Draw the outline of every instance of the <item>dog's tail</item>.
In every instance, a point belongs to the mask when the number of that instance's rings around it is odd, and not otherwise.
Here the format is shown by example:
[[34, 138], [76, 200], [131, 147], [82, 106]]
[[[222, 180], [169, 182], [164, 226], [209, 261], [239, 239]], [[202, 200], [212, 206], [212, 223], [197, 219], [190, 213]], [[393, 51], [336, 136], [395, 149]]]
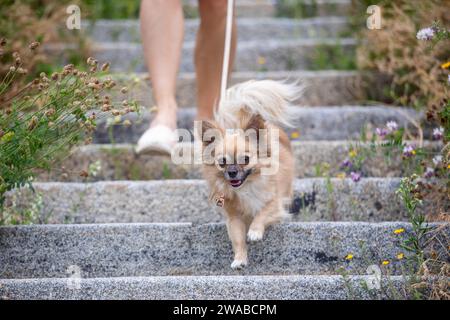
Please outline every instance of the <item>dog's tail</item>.
[[239, 123], [239, 118], [244, 113], [251, 115], [258, 114], [266, 121], [273, 124], [286, 127], [292, 127], [294, 119], [294, 109], [289, 104], [301, 97], [303, 90], [303, 86], [298, 84], [298, 82], [291, 83], [269, 80], [251, 80], [231, 87], [226, 92], [226, 96], [221, 102], [215, 114], [215, 119], [225, 127], [236, 127], [235, 125]]

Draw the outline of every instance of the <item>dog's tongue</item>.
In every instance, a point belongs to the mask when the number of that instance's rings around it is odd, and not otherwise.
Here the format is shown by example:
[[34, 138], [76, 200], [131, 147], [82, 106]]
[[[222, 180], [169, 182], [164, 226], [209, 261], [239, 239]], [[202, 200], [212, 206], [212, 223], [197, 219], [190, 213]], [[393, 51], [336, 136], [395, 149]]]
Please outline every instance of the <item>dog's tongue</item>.
[[240, 186], [241, 182], [241, 180], [230, 180], [230, 184], [234, 187]]

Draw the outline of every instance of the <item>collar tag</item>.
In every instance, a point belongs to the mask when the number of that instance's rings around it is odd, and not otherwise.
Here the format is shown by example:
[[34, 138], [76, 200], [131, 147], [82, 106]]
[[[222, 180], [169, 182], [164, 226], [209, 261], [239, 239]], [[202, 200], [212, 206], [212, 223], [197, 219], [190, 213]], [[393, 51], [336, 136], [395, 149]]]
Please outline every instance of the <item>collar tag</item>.
[[214, 199], [214, 201], [216, 205], [216, 206], [221, 207], [225, 206], [224, 205], [224, 203], [225, 199], [223, 194], [219, 196], [215, 196]]

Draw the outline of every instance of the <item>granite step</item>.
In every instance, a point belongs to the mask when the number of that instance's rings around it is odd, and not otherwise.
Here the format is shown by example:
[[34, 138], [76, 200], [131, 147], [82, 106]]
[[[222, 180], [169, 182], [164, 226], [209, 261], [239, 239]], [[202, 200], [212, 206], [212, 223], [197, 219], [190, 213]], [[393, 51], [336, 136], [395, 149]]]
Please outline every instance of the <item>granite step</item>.
[[[37, 225], [0, 227], [0, 279], [65, 278], [71, 270], [82, 278], [135, 277], [189, 275], [280, 275], [301, 274], [305, 275], [346, 273], [364, 275], [370, 265], [379, 266], [385, 259], [391, 262], [384, 268], [392, 275], [401, 275], [407, 264], [407, 259], [397, 260], [397, 255], [402, 252], [409, 257], [401, 245], [412, 231], [409, 223], [392, 222], [376, 223], [354, 222], [334, 222], [294, 223], [278, 224], [268, 228], [262, 242], [249, 244], [248, 266], [242, 270], [233, 270], [230, 266], [232, 259], [232, 251], [225, 224], [213, 224], [193, 225], [188, 223], [152, 224], [121, 224], [59, 225]], [[441, 236], [437, 235], [430, 245], [435, 245], [436, 254], [441, 254], [438, 244]], [[404, 229], [403, 234], [394, 234], [396, 229]], [[441, 224], [431, 224], [430, 228], [438, 228]], [[352, 259], [348, 260], [348, 254], [354, 255]], [[449, 255], [445, 247], [443, 253]]]
[[[329, 66], [337, 65], [333, 69], [338, 67], [340, 57], [348, 59], [354, 54], [356, 40], [352, 38], [302, 38], [285, 40], [272, 39], [264, 41], [258, 40], [245, 41], [238, 44], [234, 69], [236, 71], [263, 71], [304, 70], [322, 68], [321, 62], [326, 61]], [[146, 68], [141, 44], [125, 42], [94, 42], [90, 49], [93, 56], [101, 62], [107, 61], [111, 63], [111, 72], [146, 72]], [[195, 42], [188, 42], [183, 45], [182, 57], [180, 67], [180, 72], [194, 72], [194, 67], [193, 59]], [[59, 60], [62, 65], [65, 61], [63, 56], [77, 48], [71, 44], [48, 44], [45, 49], [49, 54]], [[320, 62], [316, 61], [320, 55]]]
[[[380, 288], [368, 289], [367, 283], [374, 283], [374, 276], [351, 276], [343, 277], [339, 275], [291, 275], [219, 276], [180, 276], [146, 277], [84, 278], [75, 281], [71, 278], [12, 279], [0, 279], [0, 299], [61, 299], [78, 300], [82, 299], [91, 300], [160, 300], [172, 299], [193, 300], [223, 299], [230, 300], [317, 300], [330, 300], [363, 299], [367, 300], [384, 299], [404, 299], [408, 297], [401, 293], [407, 292], [408, 284], [402, 276], [382, 277]], [[270, 310], [261, 310], [264, 314]], [[271, 309], [273, 304], [268, 304]]]
[[[236, 0], [234, 12], [237, 17], [270, 17], [274, 16], [276, 12], [276, 8], [273, 1], [269, 0]], [[184, 15], [191, 18], [198, 17], [198, 1], [194, 0], [183, 0], [183, 7]], [[330, 0], [326, 0], [325, 3], [326, 3]], [[344, 6], [344, 4], [340, 6]]]
[[[351, 0], [306, 0], [302, 1], [296, 6], [294, 1], [287, 2], [287, 5], [281, 7], [276, 1], [270, 0], [237, 0], [235, 3], [235, 8], [234, 12], [237, 17], [262, 17], [285, 16], [299, 18], [319, 16], [331, 16], [336, 15], [345, 16], [350, 12], [351, 4]], [[195, 0], [184, 0], [184, 12], [186, 17], [198, 17], [198, 2]]]
[[[411, 108], [379, 106], [329, 106], [321, 107], [296, 107], [295, 124], [294, 128], [288, 129], [289, 134], [295, 132], [299, 135], [298, 140], [302, 141], [347, 140], [359, 140], [363, 131], [374, 132], [376, 127], [383, 126], [389, 121], [396, 121], [400, 127], [407, 127], [413, 131], [415, 127], [411, 124], [411, 120], [419, 122], [424, 119], [423, 112], [418, 112]], [[151, 112], [144, 111], [139, 114], [131, 114], [124, 116], [120, 120], [131, 120], [132, 126], [112, 125], [107, 119], [99, 122], [92, 142], [101, 144], [120, 143], [136, 143], [141, 135], [147, 130], [151, 119]], [[192, 129], [195, 116], [195, 108], [180, 108], [178, 114], [178, 128]], [[430, 138], [429, 130], [425, 130], [425, 139]]]
[[[354, 104], [364, 99], [364, 87], [362, 77], [358, 72], [354, 71], [321, 70], [323, 71], [268, 71], [246, 72], [236, 72], [232, 73], [229, 85], [231, 85], [255, 79], [262, 79], [296, 81], [300, 81], [305, 87], [304, 94], [301, 99], [295, 102], [303, 105], [314, 106], [339, 105]], [[131, 74], [129, 73], [116, 73], [110, 75], [117, 83], [120, 87], [125, 86], [130, 89], [126, 97], [136, 100], [143, 105], [151, 107], [154, 103], [152, 96], [152, 91], [148, 74], [144, 73]], [[194, 73], [180, 73], [177, 80], [176, 97], [179, 106], [183, 108], [197, 105], [196, 97], [197, 89], [195, 75]], [[121, 94], [113, 94], [111, 98], [115, 101], [121, 102], [125, 97]]]
[[[35, 194], [28, 188], [19, 189], [7, 194], [7, 204], [14, 204], [17, 210], [33, 206], [34, 214], [39, 218], [41, 223], [59, 224], [64, 223], [107, 223], [130, 222], [183, 222], [206, 223], [224, 221], [219, 209], [208, 201], [209, 190], [205, 180], [186, 180], [120, 181], [105, 181], [89, 183], [61, 182], [37, 182], [33, 184]], [[294, 196], [291, 203], [286, 203], [294, 221], [407, 221], [408, 217], [402, 202], [395, 193], [400, 183], [400, 178], [363, 178], [357, 183], [348, 178], [310, 178], [294, 180]], [[424, 202], [423, 210], [432, 210], [433, 203]]]
[[[344, 17], [338, 17], [331, 16], [327, 17], [320, 17], [301, 19], [301, 20], [285, 18], [239, 18], [236, 20], [238, 31], [238, 37], [239, 41], [257, 40], [280, 39], [306, 38], [323, 37], [328, 38], [339, 37], [348, 31], [348, 19]], [[110, 42], [141, 42], [140, 33], [140, 24], [139, 20], [97, 20], [82, 24], [82, 29], [93, 41]], [[186, 19], [185, 24], [184, 42], [195, 41], [196, 34], [199, 26], [199, 19]]]
[[[59, 163], [55, 164], [52, 171], [40, 172], [37, 178], [38, 181], [88, 182], [110, 180], [144, 180], [167, 179], [201, 179], [201, 165], [195, 164], [175, 164], [169, 155], [139, 155], [135, 153], [133, 144], [93, 144], [80, 147], [68, 157]], [[369, 151], [371, 144], [354, 141], [297, 141], [292, 141], [292, 147], [295, 158], [295, 177], [300, 178], [318, 177], [324, 174], [334, 177], [345, 172], [343, 165], [344, 160], [349, 159], [349, 152], [357, 147]], [[369, 153], [365, 158], [363, 166], [358, 170], [366, 177], [396, 177], [405, 176], [409, 171], [400, 154], [388, 157], [381, 151]], [[424, 147], [428, 152], [437, 154], [442, 147], [442, 143], [431, 141], [424, 141]], [[194, 146], [188, 143], [176, 145], [176, 150], [181, 149], [188, 150]], [[84, 177], [80, 175], [83, 171], [88, 173], [90, 177]]]

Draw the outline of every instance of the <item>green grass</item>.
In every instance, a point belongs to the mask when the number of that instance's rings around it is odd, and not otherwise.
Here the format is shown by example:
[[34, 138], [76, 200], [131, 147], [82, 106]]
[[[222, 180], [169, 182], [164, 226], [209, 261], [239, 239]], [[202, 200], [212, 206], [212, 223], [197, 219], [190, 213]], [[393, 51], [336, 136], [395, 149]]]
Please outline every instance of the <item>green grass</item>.
[[298, 19], [317, 16], [318, 10], [317, 3], [313, 0], [309, 3], [305, 3], [305, 1], [301, 0], [278, 0], [276, 6], [276, 17], [282, 17]]
[[316, 47], [312, 55], [311, 64], [310, 68], [313, 70], [324, 70], [328, 69], [341, 70], [356, 70], [356, 58], [354, 52], [350, 53], [345, 50], [342, 45], [338, 44], [334, 45], [320, 45]]

